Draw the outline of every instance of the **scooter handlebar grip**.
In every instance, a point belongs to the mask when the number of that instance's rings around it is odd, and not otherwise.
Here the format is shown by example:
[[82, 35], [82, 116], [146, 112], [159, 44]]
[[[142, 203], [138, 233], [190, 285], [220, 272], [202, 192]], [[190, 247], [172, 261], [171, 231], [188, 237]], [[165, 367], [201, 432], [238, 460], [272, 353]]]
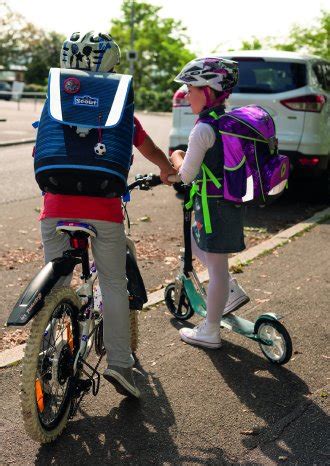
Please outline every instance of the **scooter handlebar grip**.
[[174, 183], [180, 183], [182, 182], [181, 177], [177, 174], [175, 175], [169, 175], [168, 177], [168, 181]]

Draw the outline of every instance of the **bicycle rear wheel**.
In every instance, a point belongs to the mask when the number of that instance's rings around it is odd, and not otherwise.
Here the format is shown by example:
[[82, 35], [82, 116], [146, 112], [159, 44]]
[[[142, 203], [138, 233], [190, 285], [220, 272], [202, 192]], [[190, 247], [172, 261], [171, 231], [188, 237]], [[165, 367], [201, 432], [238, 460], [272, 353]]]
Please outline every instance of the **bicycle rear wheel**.
[[139, 339], [138, 316], [138, 311], [136, 310], [130, 310], [130, 332], [131, 350], [133, 354], [137, 352]]
[[75, 292], [70, 288], [59, 288], [54, 290], [46, 297], [44, 305], [32, 322], [31, 331], [25, 350], [25, 355], [22, 362], [21, 391], [20, 396], [23, 419], [26, 431], [31, 438], [40, 443], [47, 443], [56, 439], [64, 429], [68, 418], [76, 380], [73, 371], [74, 360], [79, 348], [79, 326], [77, 315], [81, 304]]

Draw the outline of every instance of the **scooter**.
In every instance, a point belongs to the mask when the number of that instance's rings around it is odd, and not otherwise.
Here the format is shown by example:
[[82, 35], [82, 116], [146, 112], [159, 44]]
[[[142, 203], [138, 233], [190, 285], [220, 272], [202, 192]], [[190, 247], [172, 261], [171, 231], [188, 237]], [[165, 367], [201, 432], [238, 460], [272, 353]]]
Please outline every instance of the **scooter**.
[[[187, 209], [186, 205], [189, 200], [189, 193], [190, 189], [187, 185], [184, 192], [183, 217], [184, 247], [182, 251], [180, 272], [176, 278], [174, 283], [170, 283], [165, 290], [165, 302], [169, 311], [177, 320], [184, 321], [189, 319], [193, 316], [195, 312], [205, 318], [207, 313], [206, 306], [206, 290], [198, 278], [197, 274], [193, 267], [192, 261], [191, 238], [191, 217], [192, 213], [191, 209]], [[253, 322], [231, 313], [224, 316], [221, 320], [220, 326], [252, 340], [258, 343], [263, 354], [271, 362], [277, 364], [282, 365], [288, 362], [292, 355], [292, 342], [289, 333], [280, 321], [281, 317], [272, 312], [268, 312], [261, 315]]]

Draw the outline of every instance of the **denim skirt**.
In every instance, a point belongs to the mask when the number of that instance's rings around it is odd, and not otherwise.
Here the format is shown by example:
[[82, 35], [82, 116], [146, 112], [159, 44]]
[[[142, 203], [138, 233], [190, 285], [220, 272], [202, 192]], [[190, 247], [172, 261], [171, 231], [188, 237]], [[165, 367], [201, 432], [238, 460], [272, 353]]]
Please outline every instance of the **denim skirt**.
[[208, 198], [208, 202], [212, 232], [207, 234], [205, 231], [202, 202], [200, 196], [196, 195], [194, 199], [194, 205], [195, 221], [192, 226], [192, 232], [199, 248], [203, 251], [217, 253], [234, 253], [239, 252], [245, 249], [243, 223], [244, 225], [244, 216], [246, 207], [240, 204], [236, 204], [230, 203], [218, 198]]

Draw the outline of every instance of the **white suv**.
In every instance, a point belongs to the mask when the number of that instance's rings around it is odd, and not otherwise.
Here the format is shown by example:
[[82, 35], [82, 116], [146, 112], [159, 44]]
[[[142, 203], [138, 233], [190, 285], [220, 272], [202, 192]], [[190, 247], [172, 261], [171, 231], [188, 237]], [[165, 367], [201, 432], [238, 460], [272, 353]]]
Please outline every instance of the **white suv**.
[[[227, 103], [227, 109], [252, 104], [257, 104], [265, 108], [271, 115], [275, 122], [280, 152], [290, 157], [292, 169], [296, 175], [305, 175], [324, 176], [325, 183], [330, 167], [330, 63], [321, 58], [291, 52], [259, 51], [238, 51], [219, 55], [225, 58], [232, 59], [239, 63], [239, 81]], [[170, 134], [169, 149], [170, 154], [176, 149], [186, 150], [189, 134], [196, 119], [185, 97], [186, 87], [182, 85], [173, 98], [173, 122]]]

